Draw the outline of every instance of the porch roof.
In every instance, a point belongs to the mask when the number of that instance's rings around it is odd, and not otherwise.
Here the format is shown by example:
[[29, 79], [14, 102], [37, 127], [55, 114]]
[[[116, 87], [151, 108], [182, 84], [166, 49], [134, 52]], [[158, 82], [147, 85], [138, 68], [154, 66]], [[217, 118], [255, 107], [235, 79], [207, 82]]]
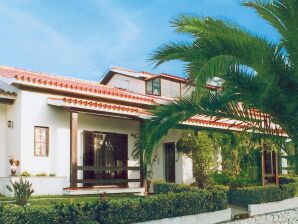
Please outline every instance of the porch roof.
[[84, 110], [96, 112], [102, 112], [120, 115], [124, 115], [131, 116], [143, 119], [149, 118], [150, 114], [144, 109], [136, 107], [126, 106], [121, 105], [117, 104], [109, 103], [98, 101], [82, 99], [78, 98], [66, 97], [61, 98], [57, 97], [57, 98], [50, 97], [49, 99], [48, 97], [48, 104], [51, 105], [70, 109], [77, 110]]
[[[66, 97], [49, 97], [48, 100], [48, 104], [54, 106], [65, 108], [72, 110], [78, 110], [87, 111], [95, 113], [98, 112], [102, 112], [107, 113], [113, 115], [122, 115], [130, 117], [134, 117], [142, 119], [148, 119], [152, 117], [151, 113], [147, 110], [142, 108], [137, 107], [125, 106], [117, 104], [91, 100], [82, 99], [78, 98]], [[180, 124], [184, 125], [200, 127], [221, 129], [237, 131], [242, 131], [246, 129], [250, 126], [249, 124], [244, 122], [231, 119], [223, 118], [212, 117], [203, 115], [197, 115]], [[282, 132], [282, 129], [279, 130]]]

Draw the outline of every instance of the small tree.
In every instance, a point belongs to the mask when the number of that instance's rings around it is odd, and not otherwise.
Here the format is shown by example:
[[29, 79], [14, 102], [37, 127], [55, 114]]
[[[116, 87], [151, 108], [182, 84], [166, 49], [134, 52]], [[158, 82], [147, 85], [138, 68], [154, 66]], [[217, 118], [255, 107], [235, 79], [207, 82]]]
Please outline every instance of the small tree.
[[28, 180], [24, 180], [22, 177], [18, 183], [17, 181], [13, 182], [11, 180], [11, 185], [13, 186], [6, 185], [7, 189], [14, 194], [15, 202], [18, 205], [23, 206], [27, 205], [29, 197], [34, 193], [34, 190], [32, 189], [32, 185]]
[[213, 151], [214, 153], [214, 143], [210, 137], [209, 137], [208, 133], [203, 131], [204, 132], [199, 132], [197, 136], [192, 132], [185, 134], [178, 140], [177, 144], [177, 148], [178, 152], [183, 153], [192, 158], [193, 162], [193, 171], [194, 175], [197, 185], [201, 188], [207, 188], [211, 183], [211, 176], [213, 172], [214, 165]]

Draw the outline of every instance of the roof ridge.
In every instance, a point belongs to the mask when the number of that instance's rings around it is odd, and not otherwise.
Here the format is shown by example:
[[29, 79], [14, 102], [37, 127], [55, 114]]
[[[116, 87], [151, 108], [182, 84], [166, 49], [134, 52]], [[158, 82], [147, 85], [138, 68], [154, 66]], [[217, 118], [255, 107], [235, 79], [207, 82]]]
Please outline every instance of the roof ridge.
[[[52, 77], [60, 78], [68, 80], [79, 81], [86, 83], [89, 83], [98, 85], [102, 86], [106, 86], [106, 85], [99, 84], [98, 82], [89, 80], [85, 80], [80, 78], [76, 78], [68, 76], [63, 75], [59, 75], [51, 73], [37, 71], [24, 69], [23, 68], [19, 68], [10, 66], [6, 66], [0, 65], [0, 68], [8, 69], [16, 71], [20, 71], [24, 72], [33, 73], [39, 75], [47, 76]], [[109, 87], [111, 87], [112, 86], [107, 86]]]

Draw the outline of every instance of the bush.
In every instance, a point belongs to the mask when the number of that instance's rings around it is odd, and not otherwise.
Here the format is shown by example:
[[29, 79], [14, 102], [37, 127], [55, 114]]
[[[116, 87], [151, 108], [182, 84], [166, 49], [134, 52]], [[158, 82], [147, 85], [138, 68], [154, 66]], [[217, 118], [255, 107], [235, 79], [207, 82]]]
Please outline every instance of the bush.
[[250, 204], [257, 204], [271, 202], [278, 201], [294, 197], [296, 192], [296, 184], [292, 183], [287, 184], [278, 185], [270, 186], [264, 186], [266, 187], [260, 186], [248, 187], [233, 189], [230, 190], [229, 195], [229, 202], [232, 204], [246, 207]]
[[167, 182], [160, 180], [162, 181], [154, 181], [153, 184], [153, 189], [155, 194], [159, 194], [170, 193], [170, 192], [174, 193], [178, 193], [190, 191], [193, 189], [195, 189], [198, 187], [194, 187], [184, 184], [167, 183]]
[[211, 212], [224, 209], [227, 207], [227, 199], [226, 195], [223, 191], [215, 190], [211, 191], [205, 190], [196, 190], [198, 191], [193, 191], [177, 193], [159, 194], [154, 196], [143, 198], [135, 198], [120, 200], [113, 200], [98, 203], [98, 207], [96, 213], [97, 216], [96, 221], [107, 224], [122, 224], [147, 221], [152, 220], [166, 218], [189, 215], [207, 212]]
[[55, 214], [53, 210], [51, 208], [47, 207], [42, 207], [36, 208], [26, 207], [26, 208], [18, 206], [10, 206], [12, 207], [7, 207], [0, 209], [0, 223], [3, 224], [44, 224], [55, 223]]
[[69, 203], [65, 204], [56, 204], [54, 207], [55, 214], [56, 218], [55, 222], [57, 223], [70, 224], [77, 224], [84, 223], [88, 224], [95, 223], [97, 222], [93, 221], [95, 218], [95, 211], [94, 206], [88, 203], [83, 204], [81, 203]]
[[29, 198], [34, 192], [34, 191], [32, 188], [32, 184], [22, 178], [18, 181], [12, 182], [11, 183], [12, 186], [8, 185], [6, 185], [6, 187], [8, 190], [14, 194], [15, 203], [18, 205], [23, 206], [27, 205]]
[[186, 192], [176, 193], [160, 194], [148, 197], [139, 197], [108, 200], [104, 198], [95, 202], [91, 202], [82, 204], [78, 203], [69, 203], [57, 204], [53, 206], [35, 207], [24, 208], [19, 206], [0, 208], [0, 224], [46, 224], [50, 223], [57, 224], [75, 224], [84, 223], [89, 224], [93, 223], [110, 224], [126, 224], [173, 217], [209, 212], [220, 210], [227, 208], [227, 195], [221, 190], [206, 190], [198, 189]]
[[283, 175], [284, 176], [279, 176], [279, 184], [285, 184], [294, 183], [298, 183], [298, 177], [293, 176], [289, 176]]
[[213, 182], [219, 185], [224, 185], [228, 186], [232, 188], [245, 187], [251, 186], [256, 184], [256, 182], [250, 178], [240, 175], [236, 176], [227, 174], [228, 173], [214, 173], [213, 176]]

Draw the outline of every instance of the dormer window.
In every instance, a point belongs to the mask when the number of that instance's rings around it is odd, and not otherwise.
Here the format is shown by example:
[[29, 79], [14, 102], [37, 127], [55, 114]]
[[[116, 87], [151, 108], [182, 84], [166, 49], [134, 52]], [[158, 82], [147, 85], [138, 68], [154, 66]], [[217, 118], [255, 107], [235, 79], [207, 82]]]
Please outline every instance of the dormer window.
[[160, 96], [161, 95], [161, 91], [160, 78], [155, 78], [157, 79], [152, 79], [147, 81], [146, 84], [146, 93], [152, 95], [156, 95]]

